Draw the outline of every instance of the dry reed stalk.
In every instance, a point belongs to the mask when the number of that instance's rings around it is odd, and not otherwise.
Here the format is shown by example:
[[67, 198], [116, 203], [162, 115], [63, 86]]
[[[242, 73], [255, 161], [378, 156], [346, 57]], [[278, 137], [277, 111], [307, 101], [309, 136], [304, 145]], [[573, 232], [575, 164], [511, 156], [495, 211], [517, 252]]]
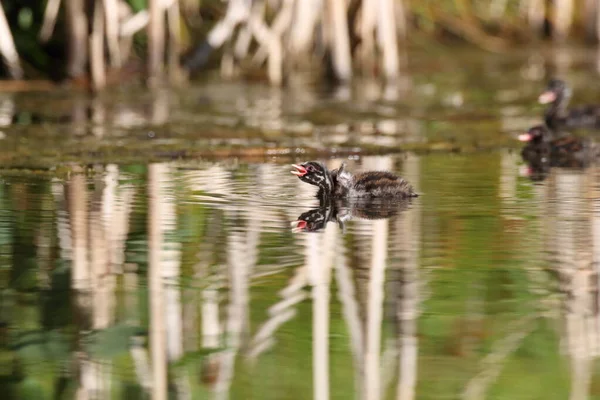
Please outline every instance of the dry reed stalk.
[[480, 27], [480, 26], [445, 13], [436, 12], [434, 15], [435, 21], [442, 26], [467, 41], [475, 44], [486, 50], [493, 52], [498, 52], [505, 51], [507, 47], [507, 43], [498, 37], [487, 35]]
[[[243, 24], [240, 28], [234, 45], [233, 46], [233, 53], [236, 60], [239, 61], [243, 60], [247, 55], [251, 45], [252, 41], [252, 33], [249, 24]], [[253, 11], [261, 7], [257, 7], [256, 1], [251, 8], [251, 15]]]
[[336, 77], [341, 81], [349, 81], [352, 77], [352, 63], [350, 49], [350, 45], [348, 33], [348, 26], [346, 4], [345, 0], [328, 0], [328, 21], [331, 31], [331, 41], [333, 61], [333, 66]]
[[596, 17], [597, 19], [596, 10], [597, 0], [584, 0], [584, 9], [582, 17], [586, 39], [591, 41], [597, 39], [596, 24]]
[[165, 52], [165, 32], [164, 9], [162, 0], [149, 0], [149, 20], [147, 28], [148, 44], [148, 84], [151, 86], [155, 86], [160, 79], [163, 71], [163, 67]]
[[144, 29], [147, 25], [149, 20], [149, 14], [147, 10], [143, 10], [133, 15], [129, 15], [120, 25], [119, 31], [120, 43], [120, 52], [122, 59], [127, 59], [130, 53], [133, 40], [133, 35], [140, 30]]
[[323, 10], [323, 4], [322, 0], [296, 0], [295, 20], [291, 31], [290, 42], [290, 46], [292, 53], [296, 56], [300, 56], [309, 53], [314, 42], [314, 32]]
[[500, 20], [504, 15], [506, 11], [508, 0], [492, 0], [490, 4], [489, 9], [488, 15], [491, 20]]
[[[279, 11], [275, 17], [271, 26], [271, 32], [278, 37], [279, 42], [283, 42], [283, 37], [289, 30], [291, 26], [293, 18], [294, 0], [283, 0]], [[268, 55], [268, 49], [260, 45], [252, 59], [253, 64], [258, 65], [262, 64]]]
[[200, 7], [202, 3], [201, 1], [195, 0], [182, 0], [181, 3], [180, 7], [182, 10], [182, 14], [186, 16], [189, 16], [200, 17]]
[[248, 25], [245, 25], [241, 27], [234, 45], [233, 50], [234, 55], [237, 60], [242, 60], [247, 56], [252, 40], [252, 34]]
[[544, 0], [528, 0], [527, 18], [530, 26], [535, 33], [541, 33], [543, 28], [545, 15], [546, 13], [545, 4]]
[[148, 10], [143, 10], [131, 15], [122, 22], [120, 26], [119, 33], [119, 37], [128, 37], [132, 36], [136, 33], [141, 30], [148, 25], [150, 16]]
[[23, 77], [23, 72], [19, 61], [19, 57], [13, 41], [13, 39], [1, 2], [0, 4], [0, 52], [6, 64], [8, 72], [11, 78], [15, 79], [19, 79]]
[[229, 46], [225, 46], [221, 59], [220, 68], [220, 72], [222, 77], [226, 79], [231, 79], [237, 76], [239, 71], [236, 67], [235, 58], [233, 54], [232, 50]]
[[129, 57], [133, 43], [133, 39], [130, 35], [125, 37], [121, 37], [119, 41], [119, 47], [121, 56], [123, 60], [127, 60]]
[[67, 0], [65, 4], [66, 8], [66, 14], [69, 44], [68, 60], [67, 71], [70, 77], [77, 77], [81, 76], [85, 73], [88, 49], [87, 46], [87, 38], [88, 24], [83, 0]]
[[92, 24], [92, 32], [89, 37], [90, 57], [90, 62], [89, 60], [93, 88], [96, 90], [100, 90], [104, 88], [106, 84], [106, 73], [104, 53], [104, 35], [105, 31], [104, 26], [104, 17], [105, 19], [104, 9], [101, 2], [96, 1], [94, 5]]
[[117, 68], [122, 65], [119, 42], [119, 9], [117, 0], [103, 0], [104, 7], [106, 40], [110, 57], [110, 65]]
[[54, 29], [59, 10], [60, 4], [60, 0], [48, 0], [44, 14], [44, 17], [41, 29], [40, 30], [39, 37], [42, 42], [47, 42], [50, 38]]
[[375, 61], [375, 38], [374, 40], [377, 12], [378, 0], [362, 0], [361, 14], [360, 37], [362, 41], [360, 47], [360, 60], [363, 71], [366, 71], [367, 75], [374, 69]]
[[264, 47], [268, 49], [269, 58], [268, 59], [268, 75], [270, 83], [277, 85], [281, 85], [283, 78], [283, 52], [280, 40], [277, 35], [274, 34], [264, 22], [262, 18], [264, 10], [264, 1], [257, 0], [254, 5], [248, 21], [248, 25], [250, 30], [258, 42]]
[[70, 228], [72, 245], [71, 266], [71, 285], [76, 290], [85, 290], [89, 284], [90, 276], [88, 261], [89, 258], [88, 249], [89, 232], [87, 228], [88, 224], [88, 210], [87, 206], [88, 196], [85, 179], [82, 173], [84, 171], [79, 165], [72, 168], [74, 174], [66, 190], [68, 198], [68, 213], [70, 217]]
[[554, 40], [560, 41], [564, 41], [568, 35], [572, 24], [574, 7], [573, 0], [556, 0], [554, 8], [554, 17], [553, 19], [554, 23], [553, 36]]
[[403, 0], [395, 0], [395, 12], [397, 23], [397, 31], [398, 37], [404, 40], [406, 39], [408, 30], [405, 7]]
[[382, 54], [382, 65], [385, 78], [390, 81], [394, 81], [398, 78], [399, 70], [399, 62], [398, 45], [396, 31], [396, 25], [394, 7], [394, 0], [379, 0], [377, 34], [378, 43]]
[[179, 64], [179, 58], [181, 46], [180, 39], [181, 26], [180, 23], [180, 9], [179, 0], [175, 0], [167, 9], [167, 17], [169, 34], [168, 51], [168, 69], [171, 82], [178, 82], [181, 76]]
[[220, 48], [226, 41], [230, 39], [233, 34], [234, 30], [239, 23], [246, 21], [250, 12], [251, 0], [231, 0], [228, 5], [224, 18], [215, 25], [209, 32], [205, 41], [194, 50], [193, 55], [186, 60], [185, 64], [185, 68], [189, 70], [198, 69], [206, 64], [213, 50]]
[[251, 4], [251, 0], [230, 0], [224, 19], [214, 26], [207, 36], [207, 43], [214, 49], [221, 47], [232, 35], [235, 28], [241, 22], [246, 21], [250, 13]]
[[[91, 101], [90, 109], [91, 113], [91, 118], [92, 126], [90, 130], [92, 134], [96, 137], [101, 138], [105, 136], [107, 131], [107, 122], [108, 118], [106, 106], [106, 103], [98, 97], [96, 95]], [[115, 233], [111, 230], [108, 230], [109, 233]]]
[[596, 6], [596, 11], [595, 15], [596, 15], [595, 21], [596, 27], [595, 25], [596, 31], [596, 39], [599, 40], [600, 40], [600, 7], [599, 0], [595, 0]]

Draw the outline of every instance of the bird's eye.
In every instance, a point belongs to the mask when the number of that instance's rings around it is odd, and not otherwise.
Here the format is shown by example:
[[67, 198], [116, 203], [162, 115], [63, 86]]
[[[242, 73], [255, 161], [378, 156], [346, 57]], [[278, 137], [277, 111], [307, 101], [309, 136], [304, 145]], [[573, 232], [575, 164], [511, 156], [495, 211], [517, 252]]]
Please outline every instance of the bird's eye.
[[314, 171], [314, 167], [311, 165], [307, 166], [306, 170], [310, 172]]

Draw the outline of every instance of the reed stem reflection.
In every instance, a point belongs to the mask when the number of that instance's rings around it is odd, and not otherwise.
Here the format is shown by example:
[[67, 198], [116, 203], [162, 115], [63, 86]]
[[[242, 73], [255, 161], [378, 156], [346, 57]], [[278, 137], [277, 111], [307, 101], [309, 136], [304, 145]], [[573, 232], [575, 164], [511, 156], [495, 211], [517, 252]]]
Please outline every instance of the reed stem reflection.
[[164, 242], [162, 222], [162, 217], [164, 210], [163, 198], [165, 185], [170, 180], [167, 175], [168, 167], [164, 164], [151, 164], [148, 168], [148, 196], [149, 202], [148, 211], [148, 229], [149, 233], [148, 244], [149, 261], [148, 266], [148, 271], [150, 310], [150, 344], [153, 388], [151, 394], [153, 400], [167, 400], [167, 369], [165, 301], [164, 286], [161, 272], [162, 262], [162, 250]]
[[[431, 379], [444, 375], [461, 398], [476, 399], [498, 393], [519, 369], [514, 365], [538, 360], [536, 351], [561, 352], [570, 376], [565, 392], [572, 399], [591, 398], [594, 385], [593, 365], [598, 353], [598, 209], [598, 169], [550, 169], [544, 183], [516, 178], [518, 156], [498, 152], [491, 161], [499, 168], [485, 194], [493, 199], [494, 225], [484, 218], [485, 209], [457, 210], [451, 199], [434, 199], [427, 194], [392, 212], [381, 205], [332, 202], [319, 204], [312, 188], [284, 179], [288, 170], [276, 164], [240, 166], [205, 164], [195, 170], [181, 163], [153, 164], [135, 173], [126, 166], [75, 166], [67, 180], [47, 180], [43, 200], [34, 205], [47, 220], [35, 227], [36, 284], [53, 290], [58, 269], [46, 258], [53, 257], [71, 268], [70, 280], [74, 334], [66, 352], [74, 370], [65, 369], [60, 379], [74, 382], [78, 398], [110, 397], [120, 389], [126, 367], [130, 386], [150, 397], [234, 399], [247, 389], [259, 396], [293, 386], [299, 396], [320, 399], [349, 394], [361, 399], [412, 399], [438, 392], [428, 386]], [[420, 172], [430, 167], [426, 158], [410, 154], [398, 158], [376, 157], [350, 161], [355, 169], [397, 169], [420, 191], [437, 190]], [[444, 265], [448, 251], [458, 251], [503, 260], [487, 270]], [[439, 246], [439, 233], [448, 228], [459, 238], [482, 234], [484, 228], [497, 232], [485, 241], [476, 236], [477, 245], [452, 242], [453, 236], [431, 257], [431, 243]], [[307, 214], [320, 217], [314, 229], [289, 230], [289, 222]], [[100, 352], [93, 346], [103, 340], [127, 344], [112, 352]], [[454, 332], [456, 320], [488, 330], [483, 332]], [[0, 206], [6, 207], [25, 185], [15, 186], [9, 197], [0, 197]], [[450, 276], [464, 293], [444, 290]], [[445, 346], [458, 335], [459, 352]], [[469, 181], [457, 187], [472, 196]], [[56, 230], [49, 241], [38, 240], [50, 230]], [[14, 223], [0, 220], [0, 227], [12, 228]], [[425, 213], [438, 201], [437, 214]], [[532, 349], [543, 340], [548, 350]], [[493, 252], [488, 248], [493, 241], [501, 242]], [[148, 205], [142, 193], [148, 189]], [[460, 262], [472, 262], [466, 255]]]
[[[421, 206], [417, 201], [409, 210], [398, 218], [397, 225], [399, 229], [397, 233], [402, 240], [397, 240], [404, 255], [399, 258], [404, 260], [404, 265], [400, 265], [403, 271], [401, 279], [402, 284], [399, 291], [397, 316], [399, 327], [399, 372], [397, 394], [397, 399], [408, 400], [414, 399], [417, 381], [418, 340], [417, 333], [417, 324], [420, 311], [421, 289], [422, 282], [419, 271], [419, 265], [421, 234]], [[410, 154], [405, 161], [405, 175], [411, 182], [415, 182], [415, 190], [419, 193], [420, 171], [420, 158]]]

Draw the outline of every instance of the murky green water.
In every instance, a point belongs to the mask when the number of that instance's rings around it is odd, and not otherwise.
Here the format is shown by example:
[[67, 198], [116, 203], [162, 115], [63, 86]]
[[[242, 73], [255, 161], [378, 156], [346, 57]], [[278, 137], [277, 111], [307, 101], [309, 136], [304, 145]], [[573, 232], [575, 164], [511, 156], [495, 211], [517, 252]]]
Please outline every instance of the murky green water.
[[[78, 398], [277, 399], [582, 399], [600, 396], [596, 357], [600, 351], [600, 314], [597, 271], [600, 252], [600, 169], [573, 170], [553, 169], [541, 183], [522, 175], [523, 165], [513, 135], [538, 122], [541, 109], [533, 103], [546, 78], [556, 72], [572, 81], [582, 102], [600, 98], [588, 81], [597, 79], [594, 53], [558, 53], [550, 56], [462, 54], [438, 64], [426, 56], [418, 58], [405, 88], [392, 89], [366, 85], [332, 92], [297, 85], [282, 92], [252, 84], [209, 83], [158, 95], [132, 91], [96, 99], [68, 92], [41, 94], [2, 94], [0, 169], [0, 386], [6, 399]], [[422, 196], [393, 210], [319, 209], [314, 189], [289, 173], [289, 162], [320, 157], [333, 168], [345, 159], [350, 170], [388, 169], [408, 179]], [[339, 216], [316, 232], [297, 232], [289, 225], [310, 210]], [[331, 157], [324, 150], [333, 149], [344, 155]]]

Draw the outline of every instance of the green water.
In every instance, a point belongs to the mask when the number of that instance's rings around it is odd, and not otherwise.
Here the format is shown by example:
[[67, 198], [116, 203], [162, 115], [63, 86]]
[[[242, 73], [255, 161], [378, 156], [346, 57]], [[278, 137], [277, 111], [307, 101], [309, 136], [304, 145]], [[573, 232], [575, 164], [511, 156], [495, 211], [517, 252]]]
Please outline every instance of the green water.
[[[72, 92], [0, 93], [0, 387], [6, 399], [82, 398], [153, 399], [532, 399], [599, 398], [597, 357], [600, 352], [600, 318], [597, 269], [600, 252], [600, 171], [595, 165], [585, 170], [552, 169], [544, 181], [532, 181], [525, 172], [514, 135], [540, 121], [541, 108], [534, 103], [547, 78], [558, 73], [575, 85], [575, 102], [598, 101], [596, 57], [591, 51], [546, 53], [516, 52], [510, 56], [460, 52], [440, 60], [426, 54], [412, 59], [408, 76], [396, 89], [361, 83], [347, 89], [327, 90], [297, 81], [282, 91], [255, 84], [200, 82], [180, 90], [151, 93], [127, 88], [98, 97]], [[319, 232], [293, 232], [290, 224], [308, 210], [319, 208], [314, 189], [290, 174], [289, 163], [321, 158], [333, 169], [346, 160], [350, 171], [387, 169], [405, 177], [422, 195], [390, 218], [366, 219], [351, 211], [343, 225], [330, 221]]]

